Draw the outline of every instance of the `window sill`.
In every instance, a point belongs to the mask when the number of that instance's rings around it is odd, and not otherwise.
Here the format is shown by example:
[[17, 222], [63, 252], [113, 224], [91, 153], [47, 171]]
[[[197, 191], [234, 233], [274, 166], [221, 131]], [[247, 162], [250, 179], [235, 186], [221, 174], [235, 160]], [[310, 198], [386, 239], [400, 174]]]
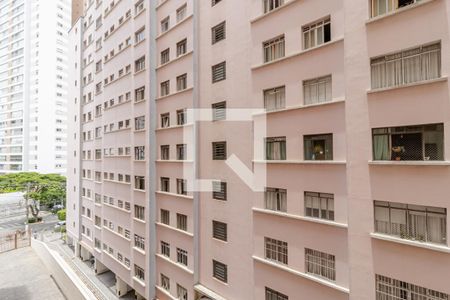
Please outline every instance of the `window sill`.
[[138, 279], [138, 278], [134, 276], [132, 277], [134, 281], [138, 283], [142, 286], [145, 287], [146, 286], [144, 282], [140, 279]]
[[216, 300], [225, 300], [227, 299], [219, 295], [213, 291], [206, 287], [200, 284], [196, 284], [194, 287], [194, 290], [206, 296]]
[[163, 96], [160, 97], [155, 99], [156, 101], [165, 99], [171, 97], [193, 90], [193, 87], [188, 87], [190, 88], [187, 88], [183, 90], [179, 91]]
[[179, 229], [166, 224], [160, 222], [156, 222], [156, 225], [163, 227], [182, 234], [187, 236], [192, 237], [195, 235], [191, 233], [190, 232]]
[[[169, 299], [174, 300], [178, 300], [181, 298], [177, 298], [171, 295], [169, 291], [158, 285], [155, 285], [156, 289], [158, 290], [169, 298]], [[168, 2], [166, 1], [162, 3]]]
[[137, 133], [144, 132], [147, 130], [145, 129], [137, 129], [139, 130], [135, 130], [132, 132]]
[[184, 18], [184, 19], [177, 23], [172, 26], [172, 27], [161, 33], [154, 39], [157, 40], [166, 35], [189, 20], [193, 18], [193, 16], [192, 14], [188, 16]]
[[135, 76], [136, 76], [146, 71], [146, 68], [142, 68], [144, 69], [137, 71], [132, 75]]
[[161, 69], [177, 61], [182, 59], [182, 58], [186, 57], [191, 54], [193, 53], [192, 49], [191, 51], [187, 52], [186, 53], [179, 56], [167, 62], [156, 67], [156, 71], [157, 70]]
[[382, 88], [367, 90], [367, 94], [372, 94], [385, 92], [393, 90], [397, 90], [412, 87], [425, 85], [442, 82], [446, 82], [448, 81], [448, 77], [446, 76], [442, 76], [442, 77], [434, 79], [416, 82], [413, 83], [396, 86], [384, 88]]
[[134, 17], [134, 19], [138, 18], [146, 9], [145, 6], [142, 10], [137, 13]]
[[145, 256], [146, 254], [147, 253], [143, 250], [135, 246], [131, 248], [135, 251], [136, 251], [141, 254]]
[[102, 250], [103, 253], [107, 255], [118, 263], [122, 266], [129, 271], [131, 271], [131, 268], [127, 266], [122, 262], [121, 262], [114, 256], [108, 252], [104, 250]]
[[325, 106], [329, 106], [334, 104], [345, 103], [345, 99], [343, 98], [336, 98], [329, 101], [316, 104], [304, 105], [293, 106], [276, 110], [271, 110], [269, 111], [265, 110], [261, 110], [261, 112], [259, 112], [253, 113], [253, 116], [256, 116], [269, 115], [277, 113], [288, 112], [294, 110], [305, 109], [319, 107]]
[[140, 189], [133, 188], [135, 189], [132, 189], [136, 192], [146, 193], [145, 192], [147, 191]]
[[117, 232], [113, 230], [106, 226], [103, 226], [103, 228], [112, 233], [116, 235], [129, 242], [131, 242], [131, 239], [129, 239]]
[[144, 37], [142, 40], [134, 44], [134, 47], [137, 47], [145, 42], [146, 39]]
[[104, 66], [109, 63], [109, 62], [115, 58], [120, 54], [130, 47], [132, 45], [128, 44], [130, 45], [126, 45], [123, 49], [120, 50], [107, 60], [104, 61]]
[[133, 220], [139, 223], [146, 224], [146, 222], [147, 221], [143, 220], [133, 217]]
[[172, 196], [186, 199], [190, 199], [193, 200], [193, 197], [191, 196], [179, 194], [175, 193], [159, 191], [154, 192], [157, 194]]
[[138, 160], [134, 159], [133, 162], [138, 163], [145, 163], [148, 162], [144, 159]]
[[450, 166], [450, 161], [390, 161], [392, 160], [386, 161], [376, 161], [370, 160], [372, 161], [368, 161], [369, 165], [373, 165], [392, 166]]
[[162, 0], [156, 7], [156, 11], [158, 9], [166, 3], [169, 1], [167, 0]]
[[336, 284], [330, 281], [313, 276], [313, 275], [298, 271], [291, 268], [290, 267], [273, 262], [267, 260], [254, 255], [252, 257], [255, 261], [274, 267], [306, 279], [308, 279], [315, 282], [334, 289], [344, 293], [349, 294], [349, 289]]
[[106, 108], [104, 108], [104, 110], [105, 112], [109, 110], [113, 109], [124, 104], [131, 102], [131, 100], [126, 100], [122, 102], [118, 102], [118, 103], [111, 106], [109, 106]]
[[128, 182], [120, 181], [107, 179], [103, 179], [104, 182], [108, 182], [113, 183], [124, 184], [129, 185], [132, 183]]
[[192, 275], [195, 273], [187, 267], [178, 263], [175, 262], [171, 260], [165, 256], [158, 253], [154, 255], [157, 257], [158, 257], [163, 260], [175, 266], [176, 266], [182, 270]]
[[290, 164], [311, 165], [346, 165], [346, 161], [328, 160], [322, 160], [324, 161], [316, 160], [253, 160], [254, 163], [263, 164]]
[[310, 222], [331, 226], [341, 228], [348, 228], [348, 224], [341, 223], [309, 217], [296, 215], [283, 212], [274, 211], [266, 209], [253, 207], [252, 210], [257, 213], [267, 214], [282, 217], [309, 222]]
[[187, 123], [183, 125], [177, 125], [166, 127], [161, 127], [154, 130], [156, 131], [161, 131], [165, 130], [181, 128], [190, 126], [194, 125], [191, 123]]
[[370, 236], [375, 239], [390, 242], [421, 248], [436, 251], [447, 253], [450, 253], [450, 247], [443, 245], [433, 244], [429, 243], [425, 243], [409, 240], [402, 239], [400, 238], [387, 235], [379, 233], [370, 233]]
[[293, 0], [289, 1], [279, 7], [261, 15], [254, 18], [250, 20], [250, 23], [254, 23], [271, 15], [274, 14], [279, 11], [282, 10], [287, 7], [291, 4], [296, 2], [296, 0]]
[[426, 0], [413, 4], [409, 5], [404, 7], [382, 15], [374, 17], [366, 21], [366, 25], [370, 24], [401, 13], [408, 11], [427, 4], [434, 1], [435, 0]]
[[161, 163], [193, 163], [193, 160], [164, 160], [158, 159], [160, 160], [156, 160], [156, 162]]
[[253, 71], [281, 62], [288, 60], [297, 56], [303, 55], [316, 50], [336, 44], [345, 40], [342, 36], [329, 42], [307, 49], [302, 50], [298, 52], [285, 56], [276, 60], [261, 64], [257, 65], [251, 67], [252, 72]]
[[118, 210], [122, 211], [126, 213], [131, 213], [131, 211], [127, 210], [111, 204], [104, 202], [103, 203], [104, 205]]

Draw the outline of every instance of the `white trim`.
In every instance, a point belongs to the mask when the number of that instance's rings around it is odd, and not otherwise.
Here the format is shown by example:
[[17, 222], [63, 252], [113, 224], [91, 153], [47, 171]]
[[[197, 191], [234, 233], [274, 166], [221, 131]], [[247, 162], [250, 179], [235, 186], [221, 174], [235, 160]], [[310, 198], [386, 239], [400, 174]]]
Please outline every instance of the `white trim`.
[[293, 111], [291, 110], [305, 109], [317, 107], [328, 106], [334, 104], [345, 103], [345, 99], [343, 97], [341, 98], [336, 98], [331, 101], [324, 102], [315, 104], [305, 105], [300, 105], [292, 106], [276, 110], [273, 110], [267, 111], [263, 109], [259, 112], [254, 113], [251, 115], [256, 116], [269, 115], [277, 113], [286, 112]]
[[176, 266], [187, 273], [192, 275], [195, 273], [187, 267], [178, 263], [173, 261], [167, 257], [162, 255], [158, 253], [156, 253], [155, 256], [160, 258], [169, 263], [175, 266]]
[[156, 225], [169, 229], [182, 234], [189, 236], [189, 237], [193, 237], [195, 235], [187, 231], [182, 230], [172, 226], [159, 222], [155, 222]]
[[254, 23], [271, 15], [274, 14], [279, 11], [286, 7], [287, 7], [291, 4], [296, 2], [298, 0], [290, 0], [292, 1], [288, 1], [282, 5], [268, 12], [258, 16], [250, 20], [250, 23]]
[[189, 51], [172, 59], [167, 62], [156, 67], [156, 70], [159, 70], [171, 64], [172, 63], [182, 59], [183, 58], [189, 55], [193, 54], [193, 50]]
[[168, 95], [161, 96], [156, 98], [155, 100], [157, 101], [165, 99], [176, 95], [190, 91], [194, 90], [193, 89], [193, 87], [189, 87], [183, 90], [168, 94]]
[[219, 295], [213, 291], [206, 287], [201, 284], [197, 284], [193, 286], [195, 291], [199, 292], [204, 295], [214, 299], [215, 300], [227, 300], [227, 299]]
[[[162, 287], [158, 285], [155, 285], [156, 289], [158, 290], [170, 298], [170, 299], [175, 300], [179, 300], [179, 298], [176, 298], [170, 294], [171, 293]], [[164, 1], [166, 2], [168, 0]]]
[[154, 192], [157, 194], [172, 196], [181, 198], [190, 199], [192, 200], [194, 198], [191, 196], [178, 194], [176, 193], [167, 192], [159, 191]]
[[254, 163], [263, 164], [292, 164], [311, 165], [346, 165], [347, 161], [333, 160], [253, 160]]
[[192, 13], [191, 15], [187, 16], [182, 20], [172, 26], [172, 27], [161, 33], [155, 38], [156, 41], [165, 35], [170, 32], [184, 23], [188, 20], [193, 18], [193, 17]]
[[420, 248], [447, 253], [450, 253], [450, 247], [443, 245], [419, 242], [411, 240], [404, 239], [384, 234], [371, 232], [370, 235], [372, 238], [385, 241], [390, 242], [406, 245]]
[[406, 88], [417, 86], [427, 85], [430, 84], [442, 82], [447, 82], [449, 77], [445, 76], [441, 76], [441, 77], [435, 79], [427, 80], [420, 81], [407, 84], [404, 84], [396, 86], [382, 88], [374, 89], [367, 90], [367, 94], [371, 94], [384, 92]]
[[450, 161], [394, 161], [396, 160], [376, 161], [371, 160], [367, 163], [370, 165], [391, 166], [450, 166]]
[[385, 14], [374, 17], [372, 17], [368, 20], [366, 21], [366, 25], [373, 23], [391, 16], [399, 14], [424, 5], [434, 1], [435, 0], [423, 0], [414, 4], [409, 5], [399, 9], [394, 10]]

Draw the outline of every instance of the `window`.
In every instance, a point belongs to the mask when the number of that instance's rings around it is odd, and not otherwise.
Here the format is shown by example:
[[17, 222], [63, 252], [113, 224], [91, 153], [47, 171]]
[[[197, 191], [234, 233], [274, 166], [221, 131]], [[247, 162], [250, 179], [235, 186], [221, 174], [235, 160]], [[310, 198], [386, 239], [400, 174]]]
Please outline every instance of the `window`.
[[167, 257], [170, 257], [170, 244], [163, 241], [161, 241], [161, 254]]
[[438, 291], [419, 286], [409, 283], [377, 274], [376, 274], [375, 278], [376, 284], [376, 300], [389, 299], [409, 299], [444, 300], [448, 300], [450, 295]]
[[181, 21], [186, 17], [187, 5], [185, 4], [183, 5], [179, 8], [176, 10], [176, 17], [177, 23]]
[[284, 0], [263, 0], [264, 4], [264, 13], [266, 13], [271, 11], [279, 7], [284, 4]]
[[145, 100], [145, 86], [141, 87], [135, 90], [135, 102], [139, 102], [140, 101]]
[[271, 137], [265, 139], [266, 147], [265, 152], [266, 150], [266, 160], [286, 160], [286, 137]]
[[303, 27], [303, 45], [304, 49], [308, 49], [325, 43], [331, 41], [331, 28], [330, 17], [321, 21]]
[[218, 3], [222, 1], [220, 0], [211, 0], [212, 4], [212, 6], [216, 5]]
[[145, 129], [145, 116], [139, 116], [141, 117], [136, 117], [135, 120], [135, 130], [141, 130]]
[[227, 159], [226, 142], [224, 141], [220, 142], [213, 142], [212, 145], [212, 154], [213, 160], [225, 160]]
[[134, 246], [140, 249], [144, 250], [145, 248], [145, 238], [142, 237], [136, 234], [135, 233], [134, 240]]
[[188, 252], [180, 248], [177, 248], [177, 262], [183, 265], [187, 266], [188, 264]]
[[182, 110], [177, 110], [177, 125], [182, 126], [180, 125], [185, 125], [186, 123], [187, 116], [186, 115], [186, 109], [180, 109]]
[[417, 82], [434, 79], [441, 77], [441, 43], [433, 43], [435, 44], [425, 45], [411, 49], [402, 51], [392, 54], [374, 58], [371, 59], [371, 88], [374, 89], [405, 85]]
[[184, 231], [187, 231], [187, 217], [186, 215], [177, 213], [177, 228]]
[[186, 144], [179, 144], [176, 146], [177, 152], [177, 160], [185, 160], [187, 156], [187, 151]]
[[168, 160], [170, 159], [169, 152], [170, 148], [169, 145], [161, 145], [160, 149], [161, 153], [160, 156], [161, 154], [161, 160]]
[[441, 244], [447, 244], [446, 235], [446, 220], [447, 216], [446, 209], [442, 208], [398, 203], [381, 201], [374, 201], [375, 221], [375, 230], [376, 232], [390, 235], [405, 239], [423, 242]]
[[310, 217], [329, 220], [334, 221], [334, 195], [330, 194], [311, 192], [305, 192], [304, 197], [305, 215]]
[[139, 14], [144, 8], [144, 2], [145, 1], [142, 0], [138, 1], [135, 5], [135, 15]]
[[168, 225], [170, 225], [170, 212], [167, 210], [161, 209], [160, 212], [160, 219], [161, 223]]
[[264, 90], [264, 108], [268, 111], [272, 111], [285, 108], [285, 86], [281, 86], [281, 87], [272, 88], [270, 89]]
[[170, 192], [170, 179], [166, 177], [162, 177], [160, 178], [161, 182], [161, 191], [166, 192]]
[[319, 104], [318, 103], [328, 102], [332, 100], [332, 79], [331, 75], [328, 76], [322, 77], [314, 79], [303, 81], [304, 105]]
[[264, 61], [265, 63], [281, 58], [285, 56], [285, 40], [284, 35], [268, 41], [267, 41], [263, 43]]
[[265, 258], [271, 260], [277, 261], [284, 264], [288, 264], [288, 245], [286, 242], [266, 237], [264, 238], [265, 244]]
[[177, 179], [177, 194], [183, 195], [187, 195], [187, 181], [184, 179]]
[[186, 53], [187, 51], [187, 39], [183, 39], [182, 41], [178, 42], [176, 46], [177, 50], [177, 57]]
[[226, 282], [227, 282], [227, 265], [224, 264], [215, 260], [213, 260], [213, 277], [221, 281]]
[[212, 44], [214, 44], [226, 38], [226, 23], [224, 20], [223, 22], [215, 26], [211, 29], [212, 35]]
[[169, 29], [170, 17], [167, 17], [161, 21], [161, 33], [163, 33], [167, 31]]
[[226, 62], [222, 62], [213, 66], [212, 67], [212, 83], [215, 83], [226, 79]]
[[398, 161], [403, 160], [413, 161], [444, 160], [444, 132], [443, 124], [431, 124], [427, 125], [421, 125], [372, 129], [373, 155], [373, 160], [394, 160]]
[[304, 160], [333, 160], [333, 138], [332, 134], [324, 134], [320, 135], [310, 135], [304, 136]]
[[372, 17], [374, 17], [388, 13], [409, 5], [417, 3], [421, 1], [422, 0], [372, 0]]
[[160, 93], [161, 97], [169, 95], [170, 91], [170, 81], [168, 80], [163, 82], [160, 85]]
[[135, 150], [135, 160], [139, 161], [144, 160], [145, 160], [145, 146], [138, 146], [134, 148]]
[[287, 212], [287, 190], [285, 189], [271, 188], [266, 188], [265, 191], [265, 209], [266, 209], [283, 212]]
[[145, 177], [143, 176], [135, 176], [135, 189], [140, 190], [145, 190]]
[[312, 274], [316, 275], [323, 278], [335, 281], [336, 277], [335, 262], [335, 256], [330, 254], [311, 249], [305, 248], [305, 258], [306, 272]]
[[226, 200], [227, 198], [227, 186], [226, 182], [216, 181], [212, 181], [213, 189], [212, 195], [213, 199], [222, 200]]
[[144, 40], [145, 38], [144, 31], [145, 33], [145, 28], [142, 28], [136, 32], [135, 35], [135, 44], [137, 44]]
[[135, 61], [135, 72], [137, 72], [142, 71], [145, 67], [145, 56], [142, 57]]
[[287, 300], [289, 299], [288, 296], [285, 295], [281, 293], [266, 287], [265, 290], [265, 300]]
[[170, 58], [170, 48], [169, 48], [165, 49], [165, 50], [161, 52], [161, 65], [165, 64], [165, 63], [169, 62]]
[[225, 120], [226, 118], [226, 102], [224, 101], [222, 102], [212, 104], [213, 120], [214, 121]]
[[141, 220], [145, 220], [145, 207], [137, 205], [134, 205], [135, 210], [134, 211], [134, 217], [137, 219]]
[[225, 241], [227, 241], [227, 224], [222, 222], [216, 221], [212, 221], [213, 229], [213, 237], [220, 240]]
[[161, 287], [166, 290], [169, 291], [170, 289], [170, 279], [166, 276], [162, 274], [161, 275]]
[[178, 283], [177, 286], [177, 299], [184, 300], [188, 300], [188, 294], [187, 289], [186, 289], [180, 285]]
[[170, 127], [170, 114], [168, 113], [163, 113], [165, 114], [161, 114], [161, 128], [166, 128]]
[[177, 91], [181, 91], [186, 89], [187, 87], [187, 74], [182, 74], [176, 78], [177, 84]]
[[143, 269], [140, 267], [136, 265], [134, 265], [135, 275], [136, 278], [143, 281], [145, 280], [145, 274], [144, 269]]

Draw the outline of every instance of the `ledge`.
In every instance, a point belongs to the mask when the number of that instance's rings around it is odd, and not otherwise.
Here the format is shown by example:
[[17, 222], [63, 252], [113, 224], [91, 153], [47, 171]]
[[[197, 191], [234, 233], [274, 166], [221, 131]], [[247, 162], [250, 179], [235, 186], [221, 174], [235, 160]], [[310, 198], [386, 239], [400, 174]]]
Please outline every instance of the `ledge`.
[[336, 98], [331, 101], [319, 103], [317, 104], [303, 105], [293, 106], [281, 109], [275, 110], [271, 110], [269, 111], [263, 110], [260, 112], [253, 113], [252, 115], [255, 116], [269, 115], [278, 113], [287, 112], [294, 110], [305, 109], [319, 107], [326, 106], [330, 106], [334, 104], [345, 103], [345, 99], [343, 98]]
[[414, 4], [409, 5], [404, 7], [385, 14], [378, 16], [372, 18], [366, 21], [366, 25], [370, 24], [401, 13], [408, 11], [427, 4], [434, 1], [435, 0], [423, 0], [419, 2]]
[[[158, 290], [168, 297], [169, 299], [174, 300], [179, 300], [179, 298], [174, 297], [170, 294], [171, 293], [162, 287], [158, 285], [155, 285], [156, 289]], [[166, 1], [164, 3], [168, 1], [166, 0]]]
[[263, 164], [290, 164], [311, 165], [346, 165], [347, 161], [343, 161], [331, 160], [333, 161], [327, 160], [322, 160], [324, 161], [316, 160], [253, 160], [254, 163]]
[[156, 162], [161, 163], [193, 163], [193, 160], [164, 160], [158, 159], [160, 160], [156, 160]]
[[102, 252], [103, 253], [110, 257], [112, 259], [116, 261], [120, 265], [129, 271], [131, 270], [131, 268], [127, 266], [122, 262], [118, 260], [115, 256], [112, 255], [108, 252], [104, 250], [101, 250]]
[[331, 41], [312, 48], [302, 50], [298, 52], [293, 53], [278, 59], [265, 63], [253, 66], [251, 68], [252, 71], [260, 69], [281, 62], [288, 60], [297, 56], [299, 56], [319, 49], [333, 45], [338, 43], [344, 41], [344, 37], [340, 37]]
[[162, 255], [158, 253], [156, 253], [155, 256], [160, 258], [165, 261], [175, 266], [176, 266], [187, 273], [192, 275], [195, 273], [187, 267], [178, 263], [175, 262], [165, 256]]
[[283, 265], [263, 259], [254, 255], [252, 257], [255, 261], [274, 267], [290, 273], [297, 276], [310, 280], [323, 285], [344, 293], [349, 294], [349, 289], [336, 284], [330, 281], [316, 277], [310, 274], [304, 273], [293, 269], [287, 266]]
[[198, 292], [215, 300], [227, 300], [227, 299], [219, 295], [213, 291], [206, 287], [200, 284], [196, 284], [195, 286], [194, 284], [194, 290], [196, 290]]
[[[442, 77], [434, 79], [416, 82], [397, 86], [382, 88], [367, 90], [367, 94], [372, 94], [385, 92], [407, 88], [412, 87], [425, 85], [442, 82], [446, 82], [448, 81], [448, 77], [446, 76], [442, 76]], [[435, 1], [433, 0], [432, 0], [430, 1]]]
[[188, 20], [193, 18], [193, 17], [192, 13], [191, 15], [187, 16], [182, 20], [175, 24], [167, 30], [162, 33], [161, 33], [154, 39], [157, 40], [166, 35], [170, 32], [172, 31], [183, 24], [184, 23], [188, 21]]
[[142, 220], [135, 217], [133, 217], [133, 220], [139, 223], [145, 224], [147, 222], [144, 220]]
[[371, 160], [367, 163], [369, 163], [369, 165], [392, 166], [450, 166], [450, 161], [394, 161], [390, 160], [386, 161], [375, 161]]
[[167, 98], [172, 97], [176, 95], [180, 94], [193, 90], [193, 87], [188, 87], [190, 88], [187, 88], [183, 90], [179, 91], [163, 96], [159, 97], [155, 99], [157, 101], [162, 100]]
[[191, 196], [185, 195], [174, 193], [159, 191], [157, 191], [154, 193], [164, 195], [177, 197], [186, 199], [190, 199], [193, 200], [193, 197]]
[[268, 12], [254, 18], [250, 20], [250, 23], [254, 23], [271, 15], [276, 13], [281, 10], [282, 10], [287, 7], [291, 4], [296, 2], [298, 0], [292, 0], [285, 3], [279, 7], [272, 10]]
[[113, 230], [108, 227], [103, 225], [103, 228], [112, 233], [125, 240], [129, 242], [131, 242], [131, 239], [127, 238], [123, 235], [122, 235], [119, 233]]
[[450, 247], [443, 245], [427, 243], [410, 240], [403, 239], [396, 237], [383, 234], [379, 233], [370, 233], [370, 236], [375, 239], [380, 240], [411, 246], [430, 250], [435, 251], [447, 253], [450, 253]]
[[104, 202], [103, 201], [103, 205], [116, 209], [122, 211], [126, 213], [131, 213], [131, 210], [127, 210], [111, 204]]
[[348, 225], [347, 224], [326, 220], [303, 216], [296, 215], [283, 212], [273, 211], [265, 209], [253, 207], [252, 210], [257, 213], [267, 214], [282, 217], [298, 220], [303, 221], [316, 223], [335, 227], [347, 229]]
[[146, 255], [145, 251], [135, 246], [132, 247], [133, 250], [138, 252], [139, 253], [144, 256]]
[[186, 127], [191, 126], [194, 124], [192, 123], [187, 123], [183, 125], [177, 125], [166, 127], [160, 127], [155, 129], [155, 131], [160, 131], [174, 129]]
[[171, 64], [188, 56], [194, 53], [193, 52], [192, 50], [187, 52], [186, 53], [174, 58], [175, 59], [170, 60], [167, 62], [156, 67], [156, 71], [157, 70], [161, 69]]
[[179, 229], [163, 223], [159, 222], [155, 222], [155, 224], [164, 228], [166, 228], [182, 234], [186, 235], [190, 237], [192, 237], [195, 235], [191, 233], [190, 232]]
[[146, 286], [144, 282], [140, 279], [136, 278], [138, 277], [133, 276], [133, 278], [132, 276], [133, 280], [140, 284], [141, 286], [145, 287]]

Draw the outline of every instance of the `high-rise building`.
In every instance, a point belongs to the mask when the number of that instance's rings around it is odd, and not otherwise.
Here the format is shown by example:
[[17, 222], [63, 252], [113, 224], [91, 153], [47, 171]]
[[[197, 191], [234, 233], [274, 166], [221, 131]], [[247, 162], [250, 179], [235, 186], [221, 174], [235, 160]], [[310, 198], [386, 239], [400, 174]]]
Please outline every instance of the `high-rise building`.
[[121, 296], [129, 292], [146, 299], [245, 300], [249, 299], [282, 300], [312, 299], [325, 300], [449, 299], [450, 254], [448, 217], [450, 186], [450, 146], [447, 133], [450, 129], [450, 96], [447, 75], [450, 70], [449, 0], [403, 1], [399, 0], [339, 1], [313, 0], [231, 0], [99, 1], [86, 2], [83, 15], [70, 31], [71, 72], [69, 97], [68, 236], [77, 256], [85, 260], [94, 258], [96, 272], [112, 271], [117, 277], [116, 292]]
[[68, 37], [68, 31], [71, 25], [71, 0], [46, 1], [32, 0], [28, 1], [20, 0], [1, 0], [0, 6], [0, 173], [6, 173], [20, 171], [36, 171], [46, 173], [66, 173], [66, 155], [67, 75], [68, 61], [67, 57]]

